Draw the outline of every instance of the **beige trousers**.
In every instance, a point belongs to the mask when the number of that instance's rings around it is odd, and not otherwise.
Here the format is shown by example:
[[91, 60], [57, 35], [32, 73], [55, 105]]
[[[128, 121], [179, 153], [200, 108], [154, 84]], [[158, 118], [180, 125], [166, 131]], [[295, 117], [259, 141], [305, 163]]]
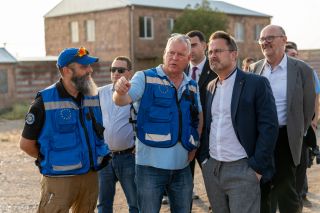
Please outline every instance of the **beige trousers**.
[[41, 183], [41, 198], [38, 210], [38, 213], [68, 213], [70, 208], [74, 213], [93, 213], [95, 209], [97, 201], [98, 193], [98, 177], [97, 172], [91, 171], [89, 173], [81, 175], [70, 176], [66, 177], [50, 177], [42, 176]]

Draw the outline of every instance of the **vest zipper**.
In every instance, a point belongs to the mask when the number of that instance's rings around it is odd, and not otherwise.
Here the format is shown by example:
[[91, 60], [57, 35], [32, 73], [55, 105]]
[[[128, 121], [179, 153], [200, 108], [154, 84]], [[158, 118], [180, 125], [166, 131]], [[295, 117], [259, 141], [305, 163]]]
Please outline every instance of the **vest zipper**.
[[177, 104], [179, 116], [179, 125], [178, 123], [179, 127], [178, 138], [178, 142], [182, 143], [181, 139], [182, 131], [182, 114], [180, 106], [180, 101], [178, 99], [177, 89], [174, 86], [175, 92], [176, 104]]
[[93, 158], [92, 156], [92, 152], [89, 140], [88, 131], [84, 123], [83, 116], [83, 108], [81, 107], [79, 111], [80, 113], [80, 121], [84, 131], [86, 139], [87, 147], [88, 145], [89, 156], [90, 164], [90, 168], [94, 168]]

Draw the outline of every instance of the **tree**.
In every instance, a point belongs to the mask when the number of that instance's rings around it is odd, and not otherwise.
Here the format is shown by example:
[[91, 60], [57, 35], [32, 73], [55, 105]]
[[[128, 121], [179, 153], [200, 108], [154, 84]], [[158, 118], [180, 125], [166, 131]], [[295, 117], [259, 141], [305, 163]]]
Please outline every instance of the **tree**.
[[207, 0], [203, 0], [201, 5], [196, 5], [195, 9], [190, 8], [190, 5], [185, 8], [183, 12], [176, 20], [174, 25], [173, 32], [180, 33], [184, 34], [192, 30], [198, 30], [204, 33], [207, 38], [215, 31], [220, 30], [226, 31], [228, 22], [227, 23], [227, 18], [226, 14], [221, 12], [212, 10], [210, 6], [210, 2]]

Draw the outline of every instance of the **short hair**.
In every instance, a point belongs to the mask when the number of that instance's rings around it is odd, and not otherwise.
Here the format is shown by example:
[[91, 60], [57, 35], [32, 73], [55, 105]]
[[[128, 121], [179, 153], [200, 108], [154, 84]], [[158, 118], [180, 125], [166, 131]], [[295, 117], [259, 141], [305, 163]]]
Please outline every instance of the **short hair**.
[[242, 64], [248, 63], [252, 62], [251, 63], [255, 62], [255, 59], [251, 57], [246, 57], [242, 62]]
[[124, 56], [118, 56], [113, 60], [116, 61], [117, 60], [124, 61], [128, 64], [127, 65], [128, 70], [132, 70], [132, 62], [131, 61], [128, 57]]
[[223, 31], [217, 31], [213, 33], [212, 33], [209, 39], [209, 42], [216, 39], [224, 39], [226, 41], [227, 45], [229, 48], [229, 50], [234, 51], [238, 51], [238, 48], [234, 38], [229, 34]]
[[171, 34], [168, 40], [165, 48], [165, 53], [167, 50], [167, 49], [172, 42], [175, 41], [179, 41], [183, 43], [186, 43], [189, 55], [191, 51], [191, 44], [190, 37], [186, 35], [178, 33], [174, 33], [172, 34]]
[[291, 41], [287, 41], [285, 48], [286, 53], [288, 49], [293, 49], [297, 51], [298, 51], [297, 44], [296, 43]]
[[193, 30], [185, 34], [191, 38], [194, 37], [198, 37], [201, 42], [206, 42], [206, 39], [204, 34], [200, 31], [196, 30]]

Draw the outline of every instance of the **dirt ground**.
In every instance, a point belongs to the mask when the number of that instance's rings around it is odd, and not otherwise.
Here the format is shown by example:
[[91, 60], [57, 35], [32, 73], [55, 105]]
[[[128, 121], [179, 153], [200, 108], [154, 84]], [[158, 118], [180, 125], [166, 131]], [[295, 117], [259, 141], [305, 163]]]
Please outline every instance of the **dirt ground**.
[[[38, 170], [35, 165], [34, 167], [33, 158], [29, 157], [19, 149], [18, 143], [23, 125], [23, 120], [11, 121], [0, 120], [0, 213], [27, 213], [36, 212], [40, 194], [40, 184], [39, 186], [40, 176]], [[303, 208], [303, 213], [320, 213], [320, 165], [315, 165], [310, 169], [308, 169], [309, 192], [308, 197], [312, 204], [312, 208]], [[196, 193], [200, 196], [200, 199], [195, 201], [193, 207], [192, 212], [197, 213], [207, 213], [209, 205], [205, 190], [201, 173], [198, 167], [196, 167], [195, 188]], [[125, 198], [121, 189], [118, 185], [117, 190], [114, 207], [114, 213], [124, 213], [128, 212], [126, 205]], [[163, 205], [161, 209], [161, 213], [165, 213], [170, 212], [168, 205]]]

